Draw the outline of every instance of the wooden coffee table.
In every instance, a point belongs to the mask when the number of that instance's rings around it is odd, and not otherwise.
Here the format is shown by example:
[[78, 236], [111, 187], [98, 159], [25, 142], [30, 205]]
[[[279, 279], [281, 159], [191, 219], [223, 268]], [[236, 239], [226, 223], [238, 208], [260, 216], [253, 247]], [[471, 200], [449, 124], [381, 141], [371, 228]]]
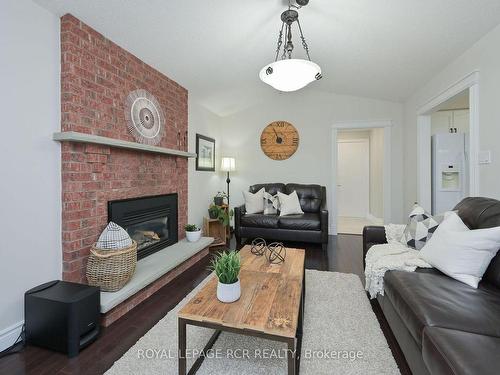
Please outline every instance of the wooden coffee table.
[[[186, 324], [215, 329], [215, 332], [203, 350], [206, 354], [216, 341], [221, 331], [225, 331], [239, 334], [259, 337], [286, 343], [287, 349], [288, 374], [298, 374], [301, 343], [304, 305], [305, 277], [304, 263], [305, 253], [304, 249], [297, 249], [287, 248], [285, 263], [278, 265], [270, 265], [265, 256], [257, 256], [251, 253], [250, 246], [246, 245], [240, 250], [240, 254], [242, 263], [240, 272], [241, 296], [239, 300], [233, 303], [226, 304], [219, 301], [216, 296], [217, 279], [214, 275], [208, 282], [178, 313], [179, 369], [179, 374], [186, 375]], [[188, 374], [193, 374], [199, 369], [205, 356], [201, 354], [190, 369]]]

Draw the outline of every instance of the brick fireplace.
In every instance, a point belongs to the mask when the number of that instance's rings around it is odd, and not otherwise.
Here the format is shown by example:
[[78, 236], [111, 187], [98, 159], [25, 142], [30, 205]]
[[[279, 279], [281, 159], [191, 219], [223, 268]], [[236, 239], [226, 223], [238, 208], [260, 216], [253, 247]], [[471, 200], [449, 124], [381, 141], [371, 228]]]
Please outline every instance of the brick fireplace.
[[[157, 98], [165, 114], [165, 136], [158, 146], [187, 151], [187, 90], [106, 38], [71, 15], [61, 17], [61, 131], [73, 131], [134, 142], [127, 129], [124, 113], [125, 99], [131, 90], [145, 89]], [[187, 158], [147, 153], [139, 150], [129, 150], [100, 145], [95, 145], [72, 142], [63, 142], [61, 147], [62, 161], [62, 210], [63, 280], [86, 283], [85, 270], [90, 248], [108, 221], [107, 205], [109, 201], [174, 193], [178, 194], [178, 239], [185, 237], [183, 228], [187, 221]]]

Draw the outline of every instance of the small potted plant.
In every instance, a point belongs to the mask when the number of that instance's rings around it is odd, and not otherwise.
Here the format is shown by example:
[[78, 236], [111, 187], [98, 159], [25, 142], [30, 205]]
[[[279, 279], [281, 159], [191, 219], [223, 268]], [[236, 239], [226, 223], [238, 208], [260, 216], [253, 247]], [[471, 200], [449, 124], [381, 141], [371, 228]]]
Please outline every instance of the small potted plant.
[[233, 209], [229, 210], [227, 210], [227, 208], [215, 205], [216, 204], [211, 204], [208, 209], [209, 217], [211, 219], [217, 219], [225, 226], [229, 225], [231, 219], [234, 215], [234, 211]]
[[217, 218], [219, 219], [219, 220], [224, 226], [228, 226], [230, 223], [230, 219], [234, 216], [234, 212], [232, 209], [228, 211], [224, 209], [219, 207], [219, 210]]
[[219, 212], [220, 208], [214, 204], [211, 204], [208, 209], [208, 211], [210, 219], [217, 219], [219, 216]]
[[217, 254], [211, 261], [210, 269], [215, 272], [218, 279], [217, 292], [217, 297], [221, 302], [230, 303], [238, 300], [241, 295], [241, 290], [239, 278], [238, 278], [241, 265], [239, 254], [235, 251], [228, 252], [224, 251]]
[[188, 242], [194, 242], [198, 241], [201, 237], [201, 230], [197, 225], [193, 224], [189, 224], [185, 225], [186, 238]]
[[220, 192], [220, 190], [214, 198], [214, 204], [217, 206], [222, 206], [224, 203], [224, 199], [226, 198], [227, 200], [227, 194], [224, 192]]

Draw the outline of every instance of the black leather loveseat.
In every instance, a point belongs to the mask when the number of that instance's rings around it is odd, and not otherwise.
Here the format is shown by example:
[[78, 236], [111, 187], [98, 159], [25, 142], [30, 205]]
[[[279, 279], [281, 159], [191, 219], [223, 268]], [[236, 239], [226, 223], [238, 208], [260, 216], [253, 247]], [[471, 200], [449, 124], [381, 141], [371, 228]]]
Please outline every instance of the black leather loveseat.
[[[500, 252], [491, 262], [477, 289], [455, 280], [434, 269], [419, 269], [415, 272], [391, 271], [386, 273], [384, 279], [384, 295], [377, 298], [382, 310], [401, 348], [414, 375], [439, 374], [467, 375], [478, 374], [500, 374]], [[486, 198], [466, 198], [455, 207], [465, 224], [472, 229], [500, 226], [500, 201]], [[364, 228], [363, 239], [364, 255], [373, 244], [386, 243], [384, 227], [371, 227]]]
[[260, 237], [266, 239], [280, 241], [292, 241], [321, 243], [325, 250], [328, 242], [328, 212], [326, 208], [326, 191], [325, 187], [319, 185], [315, 185], [272, 183], [266, 184], [258, 184], [250, 186], [249, 191], [254, 193], [263, 188], [273, 196], [279, 192], [289, 194], [296, 190], [304, 214], [281, 216], [277, 215], [251, 214], [246, 214], [244, 205], [235, 208], [235, 236], [239, 247], [243, 238], [255, 238]]

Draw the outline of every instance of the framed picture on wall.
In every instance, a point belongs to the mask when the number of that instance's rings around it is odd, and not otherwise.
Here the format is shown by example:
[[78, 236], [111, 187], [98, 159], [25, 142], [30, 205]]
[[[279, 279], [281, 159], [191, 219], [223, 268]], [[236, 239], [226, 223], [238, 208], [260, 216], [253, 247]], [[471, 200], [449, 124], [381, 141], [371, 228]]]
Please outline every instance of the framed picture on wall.
[[196, 134], [196, 152], [197, 156], [196, 161], [196, 171], [215, 171], [215, 140], [211, 138], [198, 134]]

